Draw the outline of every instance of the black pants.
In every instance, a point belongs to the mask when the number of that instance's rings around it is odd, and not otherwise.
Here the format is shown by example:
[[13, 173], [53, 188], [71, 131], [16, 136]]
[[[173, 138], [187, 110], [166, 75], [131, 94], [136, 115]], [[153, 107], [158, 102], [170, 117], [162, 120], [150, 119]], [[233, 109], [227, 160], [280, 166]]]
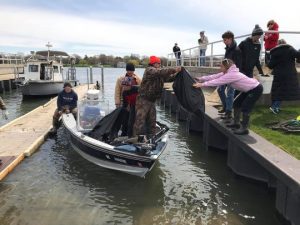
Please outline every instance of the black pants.
[[133, 105], [131, 105], [129, 110], [128, 112], [126, 108], [125, 107], [122, 113], [123, 114], [122, 119], [122, 132], [121, 136], [127, 136], [132, 137], [133, 133], [133, 127], [135, 120], [135, 106]]
[[270, 51], [271, 50], [266, 50], [265, 55], [265, 63], [267, 67], [269, 63], [271, 58]]
[[250, 113], [253, 109], [256, 102], [262, 94], [263, 90], [263, 87], [260, 83], [258, 86], [253, 89], [249, 91], [244, 93], [242, 92], [236, 97], [233, 104], [233, 108], [241, 108], [241, 111], [246, 114], [250, 114]]

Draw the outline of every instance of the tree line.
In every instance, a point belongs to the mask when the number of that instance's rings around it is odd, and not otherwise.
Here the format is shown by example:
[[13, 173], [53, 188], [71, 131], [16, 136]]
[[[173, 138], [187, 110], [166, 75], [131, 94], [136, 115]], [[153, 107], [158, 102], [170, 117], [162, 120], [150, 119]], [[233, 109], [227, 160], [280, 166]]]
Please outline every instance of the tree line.
[[[149, 62], [149, 58], [148, 56], [144, 56], [140, 57], [136, 55], [124, 56], [124, 57], [109, 55], [102, 54], [93, 56], [89, 56], [85, 55], [84, 57], [74, 54], [75, 55], [71, 55], [75, 58], [75, 66], [102, 66], [100, 65], [111, 67], [117, 67], [120, 62], [128, 63], [132, 63], [137, 67], [145, 67], [147, 66]], [[167, 58], [163, 57], [161, 57], [162, 65], [167, 65]], [[69, 64], [69, 59], [64, 59], [63, 62], [65, 65]]]

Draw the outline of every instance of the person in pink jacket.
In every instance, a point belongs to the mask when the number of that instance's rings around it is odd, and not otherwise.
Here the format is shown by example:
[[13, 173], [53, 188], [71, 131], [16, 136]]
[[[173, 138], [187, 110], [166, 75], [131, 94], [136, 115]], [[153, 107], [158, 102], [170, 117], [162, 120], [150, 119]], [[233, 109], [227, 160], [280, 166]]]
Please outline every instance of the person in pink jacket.
[[[221, 64], [221, 72], [216, 74], [196, 78], [198, 82], [193, 85], [193, 87], [198, 88], [212, 86], [218, 86], [226, 84], [237, 90], [241, 92], [235, 99], [233, 104], [234, 114], [234, 120], [229, 124], [227, 126], [235, 129], [233, 133], [240, 135], [244, 135], [249, 133], [248, 129], [249, 125], [250, 114], [256, 102], [262, 94], [263, 90], [263, 86], [254, 78], [248, 78], [245, 74], [241, 73], [232, 60], [228, 59], [224, 59]], [[242, 121], [240, 121], [241, 114], [242, 112]]]

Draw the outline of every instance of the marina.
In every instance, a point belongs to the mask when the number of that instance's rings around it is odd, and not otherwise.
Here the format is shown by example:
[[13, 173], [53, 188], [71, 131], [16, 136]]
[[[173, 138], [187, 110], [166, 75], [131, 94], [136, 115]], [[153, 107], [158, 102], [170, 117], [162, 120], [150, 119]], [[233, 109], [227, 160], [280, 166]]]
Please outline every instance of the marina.
[[[230, 224], [281, 224], [280, 220], [275, 216], [275, 197], [265, 185], [250, 182], [243, 179], [237, 179], [231, 171], [226, 166], [227, 157], [225, 151], [205, 151], [205, 144], [199, 134], [186, 132], [191, 127], [200, 127], [192, 123], [178, 121], [177, 115], [168, 113], [169, 108], [164, 105], [173, 105], [166, 102], [158, 107], [158, 120], [170, 127], [169, 134], [170, 140], [159, 161], [145, 179], [103, 168], [90, 163], [79, 155], [69, 143], [66, 130], [63, 128], [59, 129], [56, 139], [46, 139], [37, 152], [30, 157], [25, 159], [12, 173], [1, 182], [1, 199], [6, 202], [0, 208], [3, 224], [22, 223], [67, 224], [77, 223], [84, 224], [114, 223], [131, 224], [175, 223], [190, 224], [221, 224], [225, 221]], [[106, 68], [104, 79], [105, 83], [103, 92], [106, 100], [112, 101], [115, 80], [124, 70]], [[81, 82], [86, 78], [86, 69], [82, 68], [78, 72]], [[144, 69], [138, 69], [137, 73], [142, 74]], [[101, 72], [96, 70], [93, 75]], [[263, 213], [260, 209], [261, 207], [265, 209]], [[72, 215], [66, 218], [65, 214]], [[48, 120], [49, 126], [52, 120]]]

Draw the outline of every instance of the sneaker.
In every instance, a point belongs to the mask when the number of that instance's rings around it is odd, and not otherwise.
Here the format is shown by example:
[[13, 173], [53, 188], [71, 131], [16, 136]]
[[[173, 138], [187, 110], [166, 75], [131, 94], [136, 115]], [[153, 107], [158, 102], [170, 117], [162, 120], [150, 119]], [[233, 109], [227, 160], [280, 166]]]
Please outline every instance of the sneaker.
[[277, 109], [275, 109], [271, 107], [269, 108], [272, 113], [274, 114], [278, 114], [279, 112], [279, 110]]

